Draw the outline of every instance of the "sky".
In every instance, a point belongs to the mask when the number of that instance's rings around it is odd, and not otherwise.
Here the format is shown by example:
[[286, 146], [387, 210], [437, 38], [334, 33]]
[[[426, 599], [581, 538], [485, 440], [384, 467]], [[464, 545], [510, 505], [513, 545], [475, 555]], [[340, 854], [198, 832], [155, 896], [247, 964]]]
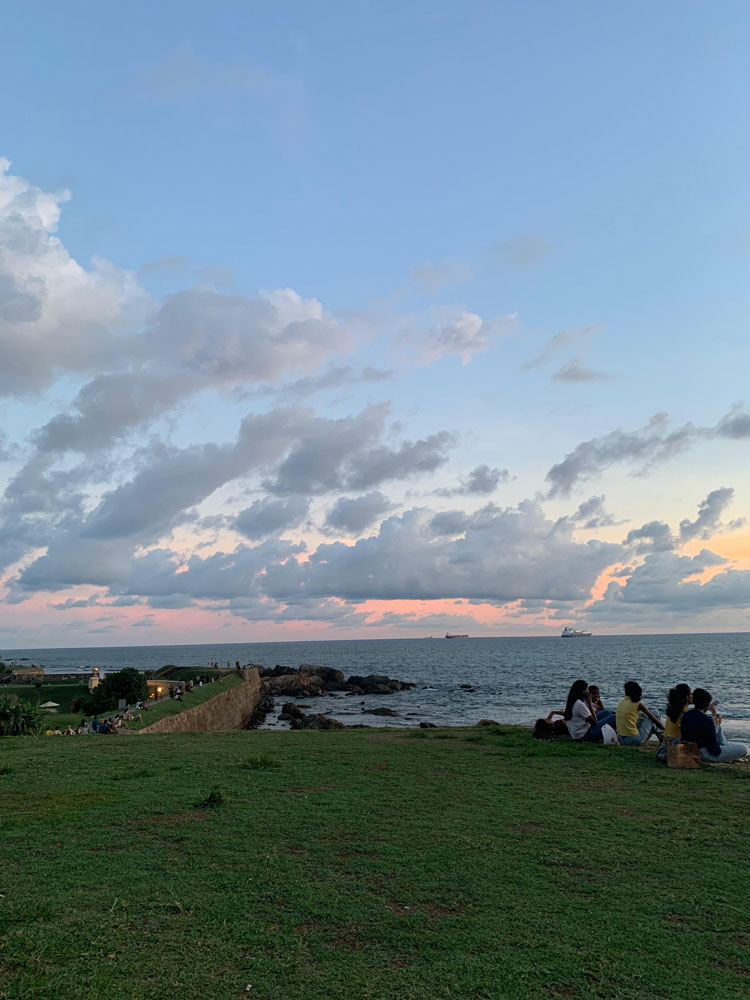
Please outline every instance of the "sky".
[[602, 634], [750, 631], [750, 340], [750, 200], [747, 187], [750, 17], [746, 3], [427, 0], [230, 2], [27, 3], [4, 9], [0, 53], [0, 635], [0, 648], [441, 636], [557, 635], [566, 623]]

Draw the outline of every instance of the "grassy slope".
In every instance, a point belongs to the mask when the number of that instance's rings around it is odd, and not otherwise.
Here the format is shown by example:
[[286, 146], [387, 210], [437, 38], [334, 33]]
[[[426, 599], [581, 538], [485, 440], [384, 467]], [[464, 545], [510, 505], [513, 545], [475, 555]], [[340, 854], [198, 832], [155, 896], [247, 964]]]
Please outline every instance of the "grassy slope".
[[51, 701], [58, 703], [61, 713], [67, 713], [71, 702], [75, 699], [88, 696], [88, 688], [86, 683], [54, 683], [42, 684], [41, 690], [37, 690], [33, 684], [17, 684], [1, 685], [0, 694], [13, 694], [20, 698], [40, 703]]
[[140, 729], [149, 726], [165, 717], [177, 714], [185, 710], [196, 706], [242, 683], [242, 678], [235, 673], [219, 681], [204, 685], [184, 695], [181, 701], [169, 698], [162, 700], [142, 713], [142, 722], [129, 722], [128, 726], [132, 729]]
[[[263, 998], [267, 1000], [487, 998], [654, 998], [745, 1000], [750, 972], [750, 926], [747, 905], [750, 768], [739, 766], [678, 773], [658, 766], [651, 751], [534, 743], [525, 731], [372, 731], [205, 734], [128, 739], [0, 740], [3, 868], [0, 907], [0, 998], [103, 996], [110, 998]], [[217, 784], [227, 801], [214, 811], [195, 806]], [[255, 768], [258, 754], [271, 758], [279, 767]]]

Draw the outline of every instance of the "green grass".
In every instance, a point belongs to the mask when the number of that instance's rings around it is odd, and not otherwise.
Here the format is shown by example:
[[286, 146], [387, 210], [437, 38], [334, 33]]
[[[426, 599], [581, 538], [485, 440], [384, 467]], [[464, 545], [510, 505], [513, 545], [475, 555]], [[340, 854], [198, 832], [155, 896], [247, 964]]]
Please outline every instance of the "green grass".
[[[113, 998], [263, 998], [267, 1000], [378, 1000], [599, 998], [603, 1000], [650, 1000], [654, 998], [745, 1000], [750, 974], [750, 924], [748, 912], [750, 768], [740, 765], [681, 772], [659, 766], [651, 750], [535, 743], [524, 730], [433, 730], [423, 737], [396, 730], [175, 735], [136, 739], [7, 739], [0, 741], [0, 894], [0, 999], [64, 1000], [83, 995]], [[263, 757], [279, 766], [251, 766]]]
[[[140, 729], [149, 726], [163, 718], [178, 714], [186, 709], [194, 707], [242, 683], [244, 679], [233, 673], [219, 681], [204, 685], [184, 695], [181, 701], [174, 699], [168, 698], [150, 706], [148, 710], [142, 712], [142, 722], [128, 722], [128, 726], [132, 729]], [[115, 712], [101, 713], [107, 716], [117, 713]]]

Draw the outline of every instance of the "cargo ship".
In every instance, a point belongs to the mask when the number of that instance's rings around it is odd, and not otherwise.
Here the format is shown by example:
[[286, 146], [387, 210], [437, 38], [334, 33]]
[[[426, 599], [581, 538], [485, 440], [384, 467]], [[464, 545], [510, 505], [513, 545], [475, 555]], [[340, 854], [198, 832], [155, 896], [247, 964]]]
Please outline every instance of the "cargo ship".
[[561, 633], [561, 637], [591, 637], [592, 633], [576, 629], [566, 626]]
[[446, 639], [465, 639], [469, 637], [468, 634], [456, 634], [448, 632], [445, 636]]

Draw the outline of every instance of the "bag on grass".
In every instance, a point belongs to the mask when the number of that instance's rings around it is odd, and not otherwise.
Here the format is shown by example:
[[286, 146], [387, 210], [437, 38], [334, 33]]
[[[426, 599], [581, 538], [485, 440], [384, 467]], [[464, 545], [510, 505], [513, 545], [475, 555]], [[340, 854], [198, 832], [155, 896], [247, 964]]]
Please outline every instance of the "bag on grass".
[[602, 736], [603, 744], [610, 746], [620, 744], [615, 730], [610, 724], [605, 724], [602, 728]]

